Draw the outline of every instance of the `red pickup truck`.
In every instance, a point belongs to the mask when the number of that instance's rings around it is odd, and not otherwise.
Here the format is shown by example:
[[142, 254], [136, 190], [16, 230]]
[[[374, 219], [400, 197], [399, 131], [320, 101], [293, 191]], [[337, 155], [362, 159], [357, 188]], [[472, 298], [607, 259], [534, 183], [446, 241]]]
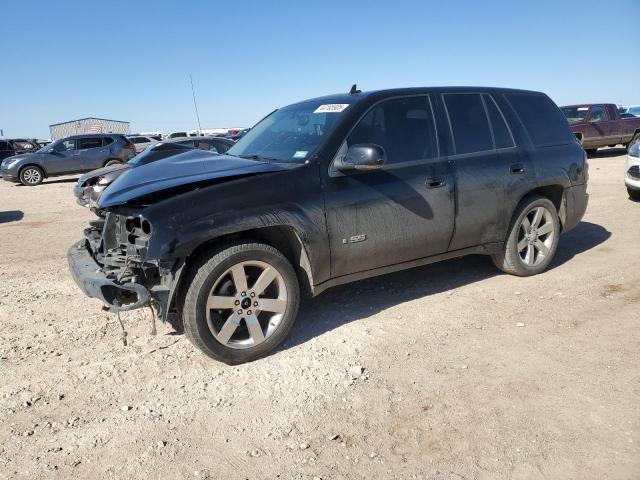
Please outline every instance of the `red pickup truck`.
[[621, 118], [619, 110], [615, 104], [584, 104], [580, 105], [563, 106], [561, 109], [567, 118], [574, 133], [588, 154], [595, 152], [598, 148], [608, 146], [612, 147], [621, 144], [627, 148], [631, 145], [640, 141], [640, 117]]

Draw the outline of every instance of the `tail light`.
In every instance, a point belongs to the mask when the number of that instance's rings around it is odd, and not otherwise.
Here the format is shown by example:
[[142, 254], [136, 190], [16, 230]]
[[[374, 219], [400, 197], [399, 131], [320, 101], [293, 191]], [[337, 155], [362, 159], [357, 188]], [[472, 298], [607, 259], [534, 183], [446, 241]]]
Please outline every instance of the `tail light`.
[[134, 145], [132, 143], [128, 142], [124, 144], [124, 148], [127, 149], [134, 149]]

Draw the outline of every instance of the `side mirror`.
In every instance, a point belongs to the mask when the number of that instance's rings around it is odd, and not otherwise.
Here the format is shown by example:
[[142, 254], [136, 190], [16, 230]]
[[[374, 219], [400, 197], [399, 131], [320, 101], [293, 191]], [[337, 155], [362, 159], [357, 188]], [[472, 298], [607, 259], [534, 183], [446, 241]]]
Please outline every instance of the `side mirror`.
[[379, 169], [385, 164], [386, 156], [384, 148], [376, 144], [358, 144], [350, 146], [345, 156], [338, 161], [335, 166], [339, 171], [349, 171], [354, 170], [359, 171], [363, 171]]

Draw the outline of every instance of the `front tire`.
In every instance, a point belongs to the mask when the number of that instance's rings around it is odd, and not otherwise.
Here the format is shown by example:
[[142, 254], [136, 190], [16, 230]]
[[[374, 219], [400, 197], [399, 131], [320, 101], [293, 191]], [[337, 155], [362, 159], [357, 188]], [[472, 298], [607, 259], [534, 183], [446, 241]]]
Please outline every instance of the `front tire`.
[[19, 175], [20, 181], [23, 185], [28, 186], [33, 186], [38, 185], [42, 182], [44, 178], [44, 174], [42, 169], [36, 166], [27, 166], [21, 170]]
[[510, 227], [503, 251], [492, 256], [493, 263], [503, 271], [510, 274], [520, 276], [529, 276], [538, 274], [545, 270], [553, 258], [557, 249], [560, 231], [560, 223], [556, 208], [552, 202], [546, 198], [538, 196], [528, 196], [523, 199], [516, 209]]
[[264, 244], [243, 242], [226, 246], [203, 256], [187, 278], [185, 285], [187, 289], [182, 310], [182, 316], [185, 333], [191, 342], [209, 357], [230, 364], [240, 364], [260, 358], [275, 349], [289, 333], [296, 319], [299, 303], [299, 286], [296, 274], [289, 261], [277, 249]]
[[632, 189], [628, 187], [627, 186], [627, 190], [629, 198], [635, 201], [640, 201], [640, 190]]
[[598, 148], [593, 148], [589, 149], [585, 149], [585, 150], [588, 155], [592, 155], [596, 153], [598, 150]]

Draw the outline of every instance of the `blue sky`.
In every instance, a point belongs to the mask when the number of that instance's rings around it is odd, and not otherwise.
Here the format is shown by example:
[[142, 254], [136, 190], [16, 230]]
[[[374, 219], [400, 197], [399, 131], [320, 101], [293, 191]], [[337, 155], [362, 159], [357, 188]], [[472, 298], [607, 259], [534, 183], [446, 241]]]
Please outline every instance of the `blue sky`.
[[640, 104], [640, 31], [636, 22], [640, 16], [640, 0], [468, 1], [244, 1], [119, 2], [2, 0], [2, 66], [0, 70], [0, 126], [7, 136], [48, 137], [48, 124], [90, 116], [131, 121], [133, 131], [197, 129], [188, 76], [193, 75], [203, 128], [251, 125], [273, 109], [302, 99], [348, 90], [354, 81], [364, 90], [408, 86], [455, 85], [483, 85], [533, 89], [546, 92], [559, 104], [588, 101]]

